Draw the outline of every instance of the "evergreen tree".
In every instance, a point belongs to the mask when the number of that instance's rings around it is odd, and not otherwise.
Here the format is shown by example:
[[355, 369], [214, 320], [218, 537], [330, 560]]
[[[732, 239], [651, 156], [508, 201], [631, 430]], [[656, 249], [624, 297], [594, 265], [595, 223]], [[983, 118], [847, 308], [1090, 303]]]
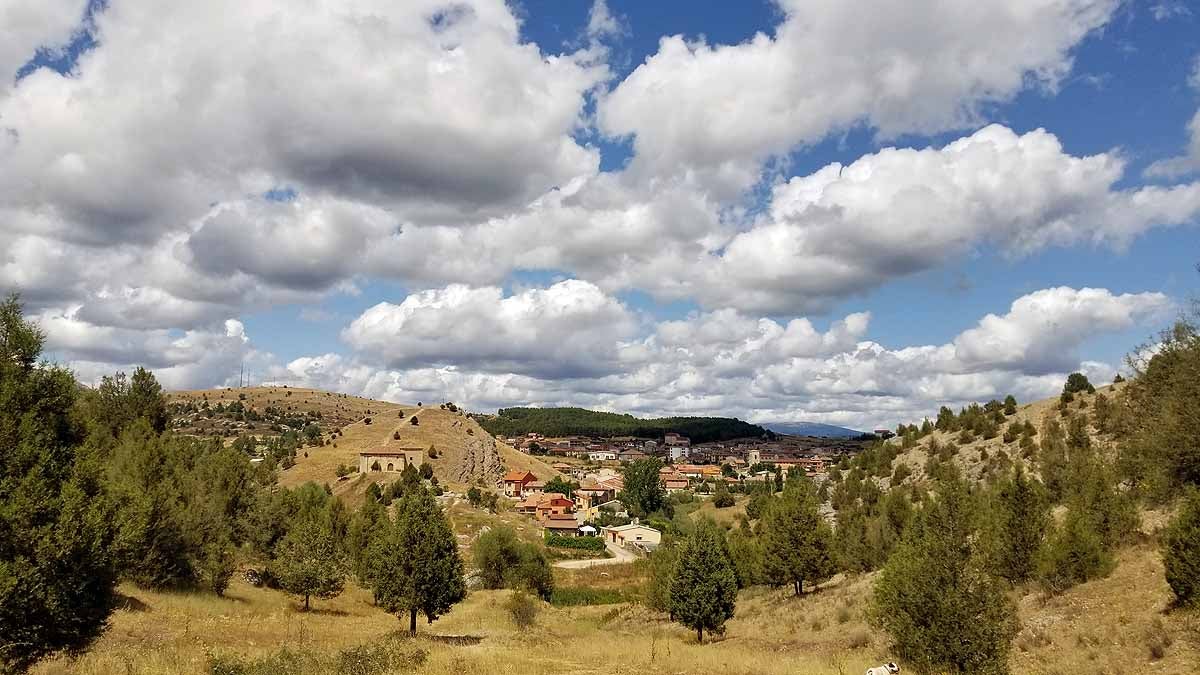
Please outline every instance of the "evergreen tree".
[[82, 649], [100, 635], [114, 606], [116, 575], [110, 554], [112, 507], [94, 458], [80, 446], [83, 431], [72, 416], [79, 386], [64, 368], [38, 366], [44, 340], [42, 333], [24, 319], [21, 305], [15, 295], [0, 303], [0, 671], [20, 671], [51, 651]]
[[1044, 424], [1040, 437], [1040, 447], [1038, 455], [1039, 465], [1039, 471], [1052, 501], [1059, 502], [1066, 494], [1070, 483], [1068, 472], [1069, 457], [1065, 434], [1059, 422], [1048, 417]]
[[833, 559], [833, 535], [828, 523], [820, 516], [815, 496], [809, 485], [801, 484], [788, 488], [772, 505], [764, 518], [763, 539], [763, 571], [770, 583], [777, 585], [790, 584], [798, 597], [803, 591], [804, 581], [815, 584], [827, 579], [836, 571]]
[[955, 479], [940, 484], [937, 497], [927, 504], [876, 580], [871, 616], [874, 623], [889, 632], [900, 654], [913, 662], [919, 671], [1006, 673], [1009, 646], [1018, 629], [1014, 603], [1006, 593], [1003, 583], [985, 572], [976, 534], [975, 507], [963, 481]]
[[310, 597], [325, 599], [336, 597], [343, 590], [346, 573], [345, 558], [328, 522], [307, 518], [301, 520], [294, 526], [277, 546], [276, 556], [271, 565], [271, 572], [285, 591], [304, 597], [304, 611], [310, 609]]
[[1166, 531], [1163, 538], [1163, 557], [1166, 579], [1176, 597], [1176, 604], [1183, 606], [1193, 606], [1200, 603], [1200, 491], [1192, 490], [1185, 498], [1178, 513]]
[[1127, 395], [1129, 436], [1121, 445], [1122, 469], [1144, 493], [1158, 500], [1167, 500], [1185, 486], [1200, 486], [1200, 332], [1195, 323], [1182, 321], [1161, 335], [1153, 356], [1146, 362], [1131, 362], [1136, 374], [1121, 391]]
[[129, 404], [133, 417], [144, 419], [155, 431], [160, 433], [166, 430], [169, 419], [166, 404], [166, 399], [161, 386], [153, 375], [144, 368], [139, 366], [131, 377], [128, 392]]
[[646, 606], [654, 610], [668, 613], [672, 611], [671, 600], [671, 587], [674, 577], [680, 546], [672, 542], [665, 542], [644, 559], [644, 564], [649, 567], [649, 576], [644, 591], [644, 602]]
[[373, 579], [376, 602], [391, 613], [409, 613], [409, 634], [415, 635], [417, 614], [424, 614], [430, 624], [466, 596], [463, 566], [452, 529], [433, 496], [426, 489], [408, 491], [399, 504], [394, 521], [390, 523], [386, 535], [378, 540], [372, 554], [374, 561]]
[[1050, 522], [1049, 504], [1042, 486], [1035, 480], [1027, 476], [1019, 464], [1013, 476], [997, 486], [995, 510], [996, 520], [993, 543], [993, 560], [996, 574], [1014, 583], [1019, 583], [1030, 579], [1036, 571], [1037, 557]]
[[1091, 394], [1095, 392], [1095, 388], [1084, 374], [1076, 372], [1069, 375], [1063, 387], [1063, 394], [1066, 395], [1084, 392]]
[[176, 462], [166, 439], [155, 433], [146, 420], [140, 418], [124, 431], [113, 452], [109, 468], [112, 491], [118, 506], [115, 522], [117, 529], [114, 551], [124, 577], [148, 588], [188, 587], [197, 582], [197, 570], [194, 564], [193, 549], [184, 525], [184, 518], [187, 508], [180, 486]]
[[553, 577], [542, 549], [535, 545], [521, 542], [511, 528], [499, 527], [482, 534], [477, 538], [474, 548], [474, 559], [484, 588], [495, 589], [508, 587], [521, 588], [534, 592], [547, 601], [553, 591]]
[[743, 523], [743, 528], [730, 532], [726, 540], [729, 557], [735, 568], [739, 590], [767, 582], [763, 567], [764, 554], [761, 541], [748, 532]]
[[378, 501], [367, 499], [362, 507], [352, 518], [346, 543], [346, 547], [353, 573], [363, 586], [373, 586], [371, 574], [371, 551], [376, 541], [386, 535], [389, 522], [386, 511]]
[[1017, 402], [1014, 396], [1010, 394], [1005, 398], [1003, 411], [1006, 416], [1010, 416], [1016, 414], [1017, 410]]
[[1059, 593], [1073, 586], [1108, 574], [1113, 566], [1113, 559], [1093, 521], [1077, 502], [1069, 508], [1061, 524], [1048, 536], [1045, 546], [1039, 554], [1038, 576], [1041, 583], [1050, 593]]
[[723, 547], [719, 532], [711, 526], [702, 522], [680, 548], [670, 588], [670, 612], [674, 620], [697, 631], [697, 642], [703, 642], [704, 631], [722, 633], [727, 620], [733, 616], [737, 597], [737, 575]]

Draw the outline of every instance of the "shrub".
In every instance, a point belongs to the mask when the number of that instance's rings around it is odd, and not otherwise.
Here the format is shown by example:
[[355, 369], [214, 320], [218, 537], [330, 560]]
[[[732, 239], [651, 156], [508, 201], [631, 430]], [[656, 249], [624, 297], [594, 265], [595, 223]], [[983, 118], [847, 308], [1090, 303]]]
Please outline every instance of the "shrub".
[[535, 592], [543, 599], [549, 599], [554, 589], [554, 583], [548, 561], [539, 547], [518, 540], [514, 531], [506, 527], [500, 527], [481, 534], [476, 541], [474, 553], [475, 562], [483, 586], [489, 589], [508, 588], [522, 588]]
[[1043, 587], [1050, 593], [1060, 593], [1075, 585], [1109, 574], [1113, 566], [1112, 556], [1090, 518], [1075, 507], [1068, 511], [1063, 523], [1049, 538], [1039, 557], [1038, 576]]
[[510, 597], [505, 606], [510, 618], [519, 629], [524, 630], [533, 626], [536, 622], [537, 616], [540, 610], [539, 603], [526, 593], [516, 592]]
[[372, 423], [372, 418], [370, 417], [365, 417], [364, 420], [364, 424], [369, 425], [373, 424]]
[[392, 436], [393, 440], [398, 440], [400, 439], [400, 435], [398, 430], [393, 432]]
[[906, 463], [900, 463], [895, 466], [891, 480], [891, 485], [895, 486], [901, 483], [911, 475], [911, 469]]
[[733, 507], [735, 500], [731, 493], [722, 485], [715, 493], [713, 502], [716, 508], [724, 508]]
[[1176, 603], [1182, 606], [1192, 606], [1200, 604], [1200, 491], [1194, 490], [1187, 495], [1179, 512], [1168, 528], [1163, 539], [1163, 556], [1166, 579], [1176, 597]]
[[600, 552], [605, 550], [606, 546], [602, 537], [590, 536], [575, 537], [553, 534], [548, 532], [545, 536], [545, 544], [550, 547], [565, 548]]

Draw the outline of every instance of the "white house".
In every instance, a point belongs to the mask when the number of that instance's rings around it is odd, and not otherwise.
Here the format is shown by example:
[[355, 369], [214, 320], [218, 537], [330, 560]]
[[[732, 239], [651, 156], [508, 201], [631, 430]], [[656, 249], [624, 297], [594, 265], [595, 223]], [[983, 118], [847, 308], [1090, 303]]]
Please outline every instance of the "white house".
[[645, 545], [656, 546], [661, 543], [661, 533], [655, 529], [635, 522], [626, 525], [601, 528], [601, 532], [606, 542], [621, 546], [638, 545]]

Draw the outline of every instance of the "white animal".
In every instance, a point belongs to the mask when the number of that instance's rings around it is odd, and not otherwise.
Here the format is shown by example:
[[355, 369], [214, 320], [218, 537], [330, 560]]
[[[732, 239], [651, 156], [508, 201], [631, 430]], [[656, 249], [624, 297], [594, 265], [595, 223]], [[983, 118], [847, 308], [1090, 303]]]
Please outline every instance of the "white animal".
[[886, 664], [868, 669], [865, 675], [893, 675], [900, 672], [900, 667], [893, 662], [888, 662]]

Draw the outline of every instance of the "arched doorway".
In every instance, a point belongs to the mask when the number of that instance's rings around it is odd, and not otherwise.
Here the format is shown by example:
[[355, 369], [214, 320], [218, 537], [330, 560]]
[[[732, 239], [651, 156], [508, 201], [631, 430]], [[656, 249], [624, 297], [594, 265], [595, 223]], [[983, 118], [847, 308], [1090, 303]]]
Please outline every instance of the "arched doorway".
[[390, 472], [394, 471], [394, 464], [389, 462], [387, 465], [387, 471]]

